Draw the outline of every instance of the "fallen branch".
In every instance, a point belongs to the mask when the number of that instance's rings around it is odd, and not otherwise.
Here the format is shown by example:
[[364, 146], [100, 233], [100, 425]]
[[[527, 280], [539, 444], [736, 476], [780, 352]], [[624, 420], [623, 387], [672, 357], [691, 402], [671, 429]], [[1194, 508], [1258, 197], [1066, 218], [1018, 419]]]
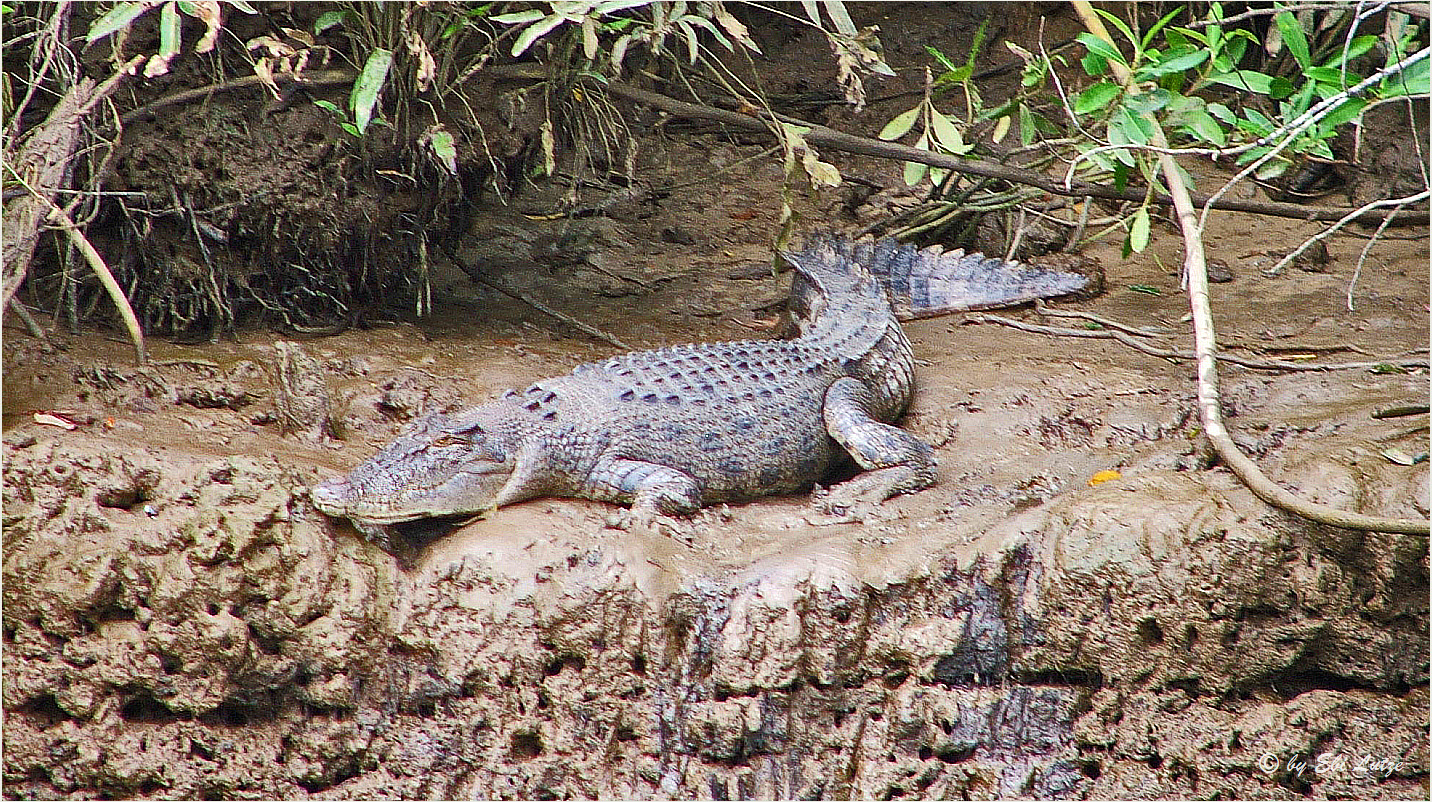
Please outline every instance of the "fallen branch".
[[[1429, 523], [1425, 520], [1398, 519], [1360, 514], [1305, 500], [1272, 481], [1237, 447], [1223, 422], [1218, 387], [1216, 341], [1209, 298], [1206, 259], [1201, 238], [1201, 225], [1192, 200], [1173, 157], [1161, 152], [1157, 157], [1173, 201], [1185, 248], [1184, 268], [1193, 321], [1198, 380], [1197, 385], [1198, 406], [1204, 433], [1220, 459], [1257, 497], [1274, 506], [1309, 520], [1348, 529], [1429, 536]], [[1071, 0], [1087, 30], [1112, 45], [1114, 41], [1087, 0]], [[1133, 78], [1125, 66], [1111, 60], [1110, 65], [1119, 81], [1127, 87]], [[1167, 148], [1167, 143], [1160, 126], [1154, 121], [1152, 142], [1156, 147]]]
[[[1195, 361], [1199, 356], [1194, 352], [1157, 348], [1124, 332], [1133, 331], [1148, 337], [1152, 335], [1120, 325], [1120, 329], [1078, 329], [1029, 323], [997, 315], [977, 314], [966, 318], [965, 322], [974, 324], [991, 323], [1002, 325], [1031, 333], [1089, 339], [1113, 339], [1150, 356], [1173, 360]], [[1219, 353], [1214, 356], [1219, 361], [1251, 369], [1287, 372], [1322, 372], [1338, 370], [1370, 369], [1385, 365], [1412, 368], [1428, 367], [1426, 360], [1386, 360], [1340, 363], [1302, 363], [1277, 360], [1260, 360]]]
[[[1143, 203], [1147, 190], [1133, 187], [1123, 189], [1075, 180], [1066, 187], [1062, 181], [1035, 171], [991, 162], [959, 158], [899, 144], [861, 137], [782, 115], [780, 120], [809, 129], [802, 137], [811, 144], [863, 155], [921, 163], [966, 174], [1005, 180], [1035, 187], [1051, 194], [1072, 197], [1091, 197]], [[661, 109], [679, 117], [717, 121], [747, 130], [770, 133], [772, 123], [750, 115], [678, 100], [613, 81], [603, 86], [607, 92], [635, 102]], [[1223, 198], [1214, 205], [1215, 209], [1306, 220], [1338, 220], [1359, 209], [1312, 207], [1291, 203]], [[1395, 223], [1426, 223], [1426, 211], [1406, 210], [1390, 216]], [[1153, 193], [1152, 201], [1164, 205], [1173, 205], [1169, 195]], [[1200, 195], [1192, 197], [1195, 203], [1204, 204], [1209, 198]], [[526, 73], [510, 73], [514, 77], [533, 77]]]
[[1141, 336], [1168, 336], [1171, 332], [1137, 328], [1114, 320], [1090, 313], [1076, 310], [1063, 310], [1051, 308], [1042, 300], [1036, 300], [1034, 304], [1036, 311], [1043, 315], [1057, 317], [1084, 319], [1102, 326]]
[[[121, 118], [122, 125], [128, 125], [167, 107], [206, 99], [215, 94], [243, 88], [266, 85], [257, 75], [250, 75], [211, 85], [183, 91], [161, 97], [145, 105], [125, 113]], [[357, 77], [355, 73], [340, 70], [302, 73], [298, 75], [286, 74], [275, 75], [273, 80], [289, 82], [296, 86], [309, 86], [313, 87], [351, 84]]]

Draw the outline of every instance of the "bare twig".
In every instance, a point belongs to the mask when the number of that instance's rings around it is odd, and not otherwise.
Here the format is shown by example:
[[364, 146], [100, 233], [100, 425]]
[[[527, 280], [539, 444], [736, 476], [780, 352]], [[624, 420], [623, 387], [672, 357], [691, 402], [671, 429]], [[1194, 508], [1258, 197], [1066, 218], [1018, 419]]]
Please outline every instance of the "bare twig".
[[[1205, 255], [1201, 239], [1202, 225], [1176, 163], [1170, 155], [1161, 152], [1158, 158], [1173, 201], [1185, 247], [1185, 274], [1193, 321], [1198, 380], [1197, 389], [1198, 405], [1204, 433], [1220, 458], [1254, 494], [1269, 504], [1307, 519], [1347, 529], [1429, 536], [1429, 523], [1425, 520], [1398, 519], [1360, 514], [1305, 500], [1272, 481], [1235, 444], [1223, 422], [1218, 387], [1216, 341], [1209, 299]], [[1087, 0], [1071, 0], [1077, 12], [1089, 32], [1113, 44], [1112, 38]], [[1110, 66], [1121, 83], [1128, 87], [1132, 77], [1124, 65], [1111, 61]], [[1157, 147], [1168, 147], [1161, 128], [1155, 121], [1152, 140]]]
[[[1298, 256], [1317, 243], [1329, 237], [1352, 220], [1373, 209], [1391, 207], [1402, 207], [1432, 197], [1432, 190], [1425, 190], [1414, 195], [1401, 198], [1383, 199], [1371, 202], [1355, 210], [1304, 242], [1269, 269], [1263, 271], [1265, 276], [1275, 276]], [[1379, 231], [1387, 227], [1381, 225]]]
[[1134, 335], [1150, 337], [1169, 336], [1170, 333], [1138, 328], [1104, 317], [1083, 311], [1055, 309], [1049, 306], [1041, 299], [1034, 302], [1035, 309], [1042, 315], [1057, 317], [1083, 319], [1096, 323], [1107, 328], [1120, 330]]
[[[1378, 226], [1360, 253], [1352, 277], [1350, 278], [1346, 294], [1346, 306], [1349, 312], [1354, 310], [1353, 294], [1361, 273], [1363, 266], [1370, 251], [1387, 226], [1383, 224]], [[1429, 193], [1423, 192], [1424, 197]]]
[[[1193, 21], [1185, 24], [1189, 28], [1200, 28], [1216, 25], [1222, 26], [1261, 16], [1270, 16], [1283, 11], [1295, 12], [1305, 10], [1348, 10], [1349, 6], [1348, 2], [1335, 2], [1333, 3], [1313, 3], [1289, 5], [1281, 5], [1271, 8], [1256, 9], [1216, 20]], [[1425, 3], [1413, 3], [1409, 2], [1395, 3], [1379, 3], [1372, 13], [1388, 8], [1424, 18], [1426, 14]]]
[[1429, 405], [1425, 404], [1414, 404], [1386, 408], [1374, 411], [1370, 416], [1374, 419], [1389, 419], [1410, 416], [1420, 414], [1427, 414], [1429, 411]]
[[[992, 323], [1032, 333], [1084, 339], [1112, 339], [1148, 355], [1164, 359], [1190, 361], [1197, 360], [1196, 352], [1157, 348], [1118, 329], [1079, 329], [1032, 324], [993, 314], [975, 314], [965, 319], [968, 324]], [[1304, 363], [1279, 360], [1259, 360], [1219, 353], [1214, 357], [1219, 361], [1251, 369], [1287, 372], [1324, 372], [1337, 370], [1368, 369], [1384, 365], [1413, 368], [1425, 368], [1428, 363], [1424, 360], [1400, 360], [1394, 359], [1360, 362], [1338, 363]]]
[[[205, 99], [215, 94], [255, 86], [264, 86], [263, 82], [257, 75], [250, 75], [211, 85], [183, 91], [161, 97], [145, 105], [125, 113], [120, 119], [123, 124], [128, 125], [169, 106], [179, 105]], [[275, 75], [275, 80], [288, 80], [299, 86], [322, 86], [351, 84], [356, 78], [356, 73], [340, 70], [305, 72], [298, 75], [285, 74]]]

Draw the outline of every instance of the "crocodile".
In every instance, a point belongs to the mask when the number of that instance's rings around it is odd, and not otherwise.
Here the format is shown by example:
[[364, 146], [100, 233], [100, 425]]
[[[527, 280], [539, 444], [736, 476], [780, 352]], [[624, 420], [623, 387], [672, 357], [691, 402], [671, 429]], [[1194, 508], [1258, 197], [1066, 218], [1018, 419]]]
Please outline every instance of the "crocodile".
[[915, 361], [898, 319], [1014, 304], [1081, 291], [1088, 276], [936, 248], [918, 249], [895, 241], [810, 236], [802, 251], [780, 253], [794, 269], [790, 302], [795, 338], [682, 345], [621, 355], [507, 392], [497, 400], [451, 414], [435, 414], [411, 423], [397, 438], [346, 476], [313, 486], [310, 499], [325, 515], [347, 518], [366, 531], [417, 519], [479, 514], [539, 496], [580, 497], [629, 506], [622, 524], [656, 526], [710, 504], [807, 491], [848, 455], [864, 472], [832, 488], [819, 506], [835, 516], [933, 485], [936, 465], [932, 447], [895, 425], [913, 396]]

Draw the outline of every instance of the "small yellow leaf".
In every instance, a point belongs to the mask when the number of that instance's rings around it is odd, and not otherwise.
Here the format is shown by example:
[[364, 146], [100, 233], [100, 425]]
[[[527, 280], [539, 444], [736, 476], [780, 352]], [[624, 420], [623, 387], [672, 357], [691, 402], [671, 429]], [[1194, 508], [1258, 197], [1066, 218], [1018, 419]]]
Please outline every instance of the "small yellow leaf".
[[1121, 478], [1121, 473], [1116, 470], [1102, 470], [1097, 472], [1088, 480], [1088, 484], [1092, 487], [1113, 480]]
[[999, 119], [991, 136], [992, 142], [999, 144], [1007, 134], [1011, 126], [1013, 115], [1005, 115]]

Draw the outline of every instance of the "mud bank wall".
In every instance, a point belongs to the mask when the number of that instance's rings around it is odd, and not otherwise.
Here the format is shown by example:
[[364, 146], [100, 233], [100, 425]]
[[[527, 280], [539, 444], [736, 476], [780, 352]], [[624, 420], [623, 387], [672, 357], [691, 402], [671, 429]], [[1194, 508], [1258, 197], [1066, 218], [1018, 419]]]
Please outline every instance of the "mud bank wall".
[[[335, 532], [306, 506], [300, 476], [269, 459], [231, 458], [174, 465], [145, 454], [76, 456], [47, 437], [11, 432], [5, 448], [5, 775], [7, 796], [537, 798], [613, 796], [702, 798], [1296, 796], [1420, 797], [1427, 792], [1426, 544], [1293, 525], [1224, 479], [1166, 472], [1068, 495], [1010, 518], [973, 540], [928, 527], [914, 544], [872, 555], [847, 542], [817, 543], [732, 567], [704, 564], [675, 545], [613, 530], [536, 534], [547, 511], [515, 509], [432, 545], [411, 573], [349, 532]], [[1299, 768], [1293, 759], [1321, 754], [1377, 764]]]

